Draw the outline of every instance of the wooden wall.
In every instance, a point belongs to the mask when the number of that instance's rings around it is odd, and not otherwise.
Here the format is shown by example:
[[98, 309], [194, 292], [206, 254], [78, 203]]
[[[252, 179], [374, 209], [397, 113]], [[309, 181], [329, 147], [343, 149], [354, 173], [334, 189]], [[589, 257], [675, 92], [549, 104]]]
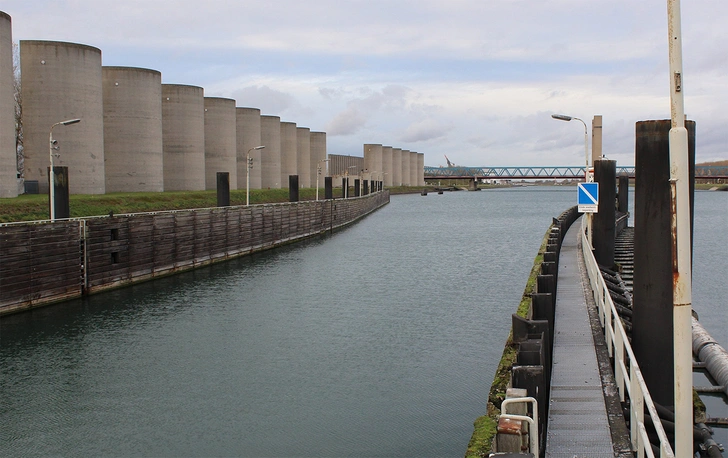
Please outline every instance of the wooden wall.
[[0, 225], [0, 315], [154, 278], [298, 241], [351, 223], [389, 202], [389, 195], [387, 191], [358, 198], [278, 204], [230, 207], [122, 215], [51, 222], [17, 223]]

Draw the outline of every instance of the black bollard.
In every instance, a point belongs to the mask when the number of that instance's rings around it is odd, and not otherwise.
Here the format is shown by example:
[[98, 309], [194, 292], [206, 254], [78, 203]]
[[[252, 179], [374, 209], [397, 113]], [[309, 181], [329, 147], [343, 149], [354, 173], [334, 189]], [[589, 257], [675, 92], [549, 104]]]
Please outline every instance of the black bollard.
[[348, 196], [348, 179], [349, 178], [345, 177], [343, 178], [342, 179], [342, 193], [341, 197], [343, 198], [347, 198]]
[[289, 202], [299, 202], [299, 175], [289, 175]]
[[[53, 166], [54, 180], [54, 198], [52, 204], [49, 198], [49, 206], [54, 204], [55, 215], [55, 219], [70, 218], [70, 204], [68, 168], [67, 166]], [[50, 187], [50, 174], [49, 176], [49, 189]]]
[[626, 175], [620, 175], [618, 178], [618, 201], [617, 210], [621, 213], [627, 213], [629, 206], [629, 198], [628, 200], [629, 192], [629, 177]]
[[595, 180], [599, 185], [599, 212], [592, 215], [592, 243], [597, 264], [613, 269], [614, 261], [616, 214], [615, 204], [616, 192], [616, 161], [610, 160], [595, 160], [594, 165], [594, 174]]
[[358, 178], [354, 180], [354, 197], [358, 197], [361, 195], [360, 180]]
[[217, 207], [223, 207], [230, 206], [230, 193], [229, 176], [229, 172], [217, 172], [216, 175], [217, 203]]
[[363, 195], [368, 195], [369, 193], [369, 180], [363, 180], [363, 186], [362, 184], [363, 190], [362, 196]]
[[[673, 371], [674, 360], [673, 345], [673, 289], [671, 237], [671, 204], [669, 142], [670, 120], [637, 122], [636, 126], [635, 177], [634, 236], [633, 319], [632, 347], [653, 400], [662, 406], [674, 406], [674, 378]], [[691, 189], [690, 193], [692, 210], [695, 154], [695, 122], [685, 121], [688, 132], [688, 147]]]
[[332, 177], [328, 176], [324, 178], [325, 184], [325, 189], [324, 198], [328, 200], [333, 198], [333, 184]]

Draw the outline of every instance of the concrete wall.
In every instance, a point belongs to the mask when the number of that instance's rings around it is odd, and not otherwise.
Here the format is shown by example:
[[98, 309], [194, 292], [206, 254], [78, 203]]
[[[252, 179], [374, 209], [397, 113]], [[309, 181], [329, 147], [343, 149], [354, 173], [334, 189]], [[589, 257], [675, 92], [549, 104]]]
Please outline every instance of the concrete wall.
[[[328, 154], [329, 163], [328, 164], [330, 177], [338, 177], [347, 175], [350, 177], [361, 177], [361, 172], [365, 167], [363, 157], [344, 155]], [[340, 181], [334, 184], [337, 185], [341, 185]]]
[[238, 107], [236, 111], [237, 139], [237, 181], [239, 189], [245, 189], [247, 185], [247, 173], [246, 164], [248, 153], [250, 151], [250, 156], [253, 160], [253, 167], [250, 171], [250, 189], [261, 189], [261, 183], [262, 170], [261, 161], [261, 150], [250, 150], [255, 147], [264, 145], [261, 141], [261, 121], [260, 110], [256, 108]]
[[281, 122], [280, 128], [281, 150], [281, 175], [280, 182], [282, 188], [288, 188], [289, 180], [289, 175], [297, 175], [297, 127], [295, 123], [289, 122]]
[[301, 127], [297, 127], [297, 173], [299, 176], [299, 186], [302, 188], [310, 188], [315, 186], [315, 183], [312, 183], [311, 178], [311, 134], [309, 128]]
[[402, 185], [407, 186], [411, 186], [410, 179], [411, 178], [410, 171], [410, 167], [411, 163], [410, 156], [410, 150], [401, 149], [401, 179]]
[[205, 153], [205, 188], [214, 191], [217, 187], [217, 172], [229, 172], [229, 190], [238, 189], [237, 174], [237, 157], [236, 150], [237, 136], [235, 99], [204, 97], [204, 131]]
[[15, 141], [14, 98], [14, 83], [12, 49], [12, 30], [11, 17], [0, 10], [0, 198], [17, 197], [18, 193], [17, 176], [17, 167]]
[[205, 188], [204, 91], [202, 87], [170, 84], [162, 84], [162, 110], [164, 165], [164, 191], [187, 191], [204, 190]]
[[323, 186], [325, 176], [329, 176], [328, 169], [329, 171], [328, 164], [324, 162], [320, 162], [327, 159], [326, 132], [311, 132], [310, 140], [311, 158], [310, 162], [312, 186], [316, 186], [317, 174], [317, 169], [320, 164], [321, 168], [321, 175], [319, 178], [319, 186]]
[[102, 75], [104, 122], [104, 145], [106, 192], [160, 192], [164, 190], [163, 167], [161, 73], [154, 70], [126, 67], [102, 67]]
[[423, 186], [426, 184], [424, 178], [424, 153], [418, 153], [417, 156], [417, 176], [418, 182], [417, 182], [419, 186]]
[[[261, 156], [261, 167], [262, 171], [261, 180], [261, 184], [263, 188], [281, 189], [281, 128], [280, 117], [264, 115], [261, 118], [261, 144], [266, 146]], [[285, 185], [287, 188], [287, 179]]]
[[399, 148], [393, 148], [392, 153], [393, 151], [393, 179], [392, 186], [398, 186], [402, 185], [402, 150]]
[[65, 126], [57, 126], [53, 131], [53, 137], [59, 142], [58, 158], [53, 160], [56, 166], [67, 166], [69, 170], [69, 189], [72, 194], [105, 194], [102, 74], [101, 51], [94, 47], [72, 43], [45, 41], [21, 41], [20, 46], [23, 99], [23, 112], [26, 180], [38, 180], [41, 192], [47, 192], [49, 159], [48, 140], [50, 128], [55, 123], [70, 119], [81, 118], [81, 123]]
[[392, 186], [393, 172], [393, 148], [389, 146], [382, 146], [383, 168], [384, 176], [383, 178], [384, 186]]

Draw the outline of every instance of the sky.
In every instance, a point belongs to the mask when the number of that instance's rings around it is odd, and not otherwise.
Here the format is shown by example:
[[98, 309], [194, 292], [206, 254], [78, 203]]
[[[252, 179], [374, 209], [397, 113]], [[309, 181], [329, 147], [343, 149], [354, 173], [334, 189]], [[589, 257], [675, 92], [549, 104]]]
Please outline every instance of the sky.
[[[444, 155], [459, 166], [571, 166], [584, 164], [584, 126], [577, 121], [565, 122], [550, 118], [556, 112], [584, 119], [590, 130], [593, 115], [603, 115], [603, 153], [620, 166], [634, 165], [635, 122], [670, 118], [667, 0], [237, 0], [0, 0], [0, 10], [12, 16], [13, 40], [55, 40], [90, 45], [101, 49], [103, 65], [150, 68], [162, 72], [162, 82], [204, 87], [205, 96], [235, 98], [237, 106], [258, 107], [264, 113], [327, 134], [328, 153], [362, 156], [364, 143], [382, 144], [424, 153], [426, 166], [446, 165]], [[696, 122], [696, 162], [728, 160], [728, 2], [724, 0], [682, 0], [681, 5], [685, 113]]]

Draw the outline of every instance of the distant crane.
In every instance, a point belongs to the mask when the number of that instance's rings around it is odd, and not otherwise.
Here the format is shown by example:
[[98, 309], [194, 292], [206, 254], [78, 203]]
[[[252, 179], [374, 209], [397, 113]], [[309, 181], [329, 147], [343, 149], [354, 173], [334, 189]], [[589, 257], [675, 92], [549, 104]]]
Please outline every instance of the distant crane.
[[447, 162], [447, 167], [455, 167], [455, 164], [451, 163], [451, 162], [447, 156], [448, 155], [444, 155]]

